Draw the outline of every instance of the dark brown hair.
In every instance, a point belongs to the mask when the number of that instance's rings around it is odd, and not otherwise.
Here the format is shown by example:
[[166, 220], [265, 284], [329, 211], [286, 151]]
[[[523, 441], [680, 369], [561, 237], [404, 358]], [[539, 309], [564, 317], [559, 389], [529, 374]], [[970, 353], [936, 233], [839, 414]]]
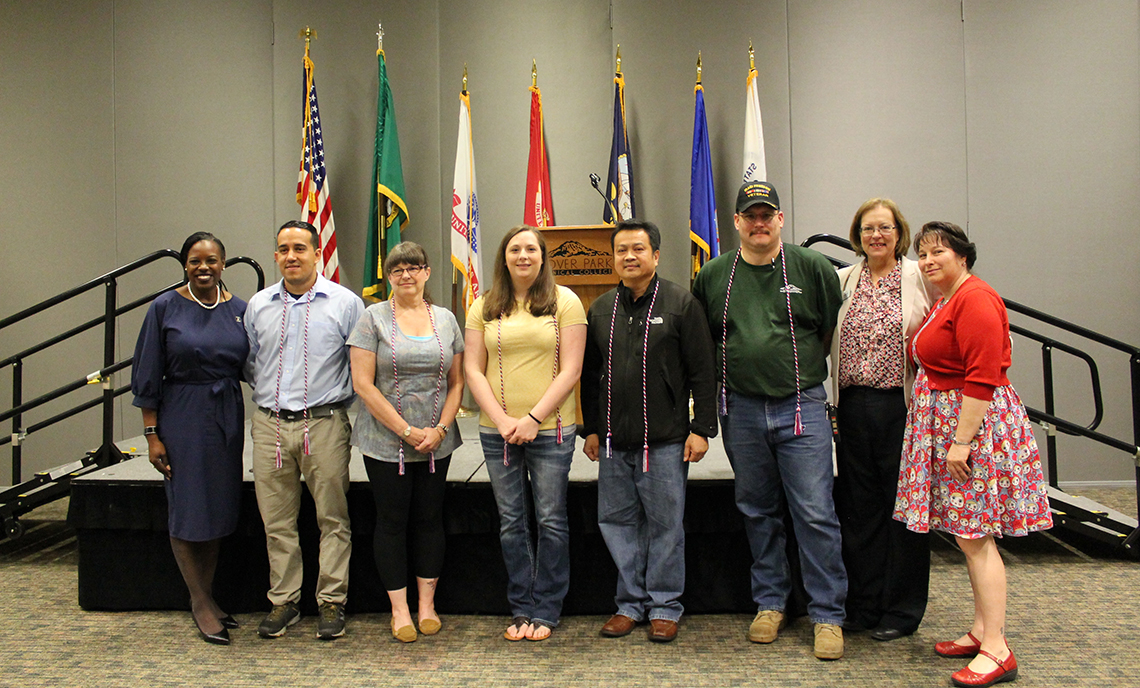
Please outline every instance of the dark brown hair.
[[917, 234], [914, 241], [914, 250], [918, 253], [920, 244], [932, 237], [936, 238], [942, 245], [948, 247], [957, 255], [965, 258], [967, 270], [971, 270], [976, 260], [976, 245], [969, 241], [968, 237], [963, 229], [954, 223], [943, 221], [933, 221], [925, 224]]
[[863, 216], [868, 212], [877, 207], [884, 207], [892, 213], [898, 234], [898, 238], [895, 248], [895, 260], [901, 260], [908, 250], [910, 243], [910, 234], [909, 225], [895, 202], [887, 198], [877, 197], [868, 200], [862, 204], [855, 214], [851, 224], [849, 238], [854, 252], [861, 257], [867, 256], [861, 245], [861, 233]]
[[538, 276], [528, 290], [526, 301], [526, 307], [535, 317], [555, 314], [557, 310], [557, 290], [544, 236], [537, 228], [525, 225], [518, 225], [507, 232], [500, 244], [495, 258], [493, 283], [491, 288], [484, 297], [483, 310], [483, 319], [487, 321], [497, 319], [501, 315], [505, 317], [511, 315], [516, 304], [512, 279], [505, 261], [505, 252], [512, 239], [520, 233], [529, 231], [535, 236], [540, 248], [542, 263]]
[[[427, 252], [422, 246], [415, 242], [407, 241], [398, 244], [390, 250], [384, 261], [383, 270], [385, 277], [389, 276], [392, 270], [401, 265], [430, 267]], [[429, 304], [433, 303], [425, 284], [424, 298]]]

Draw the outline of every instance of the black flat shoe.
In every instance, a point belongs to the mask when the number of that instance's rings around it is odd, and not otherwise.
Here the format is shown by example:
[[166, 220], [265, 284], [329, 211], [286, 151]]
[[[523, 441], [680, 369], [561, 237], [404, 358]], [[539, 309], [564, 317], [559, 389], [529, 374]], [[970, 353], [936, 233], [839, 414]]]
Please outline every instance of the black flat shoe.
[[896, 628], [886, 627], [877, 627], [869, 633], [870, 637], [878, 641], [890, 641], [912, 634]]
[[227, 615], [227, 616], [220, 618], [219, 621], [222, 625], [224, 629], [236, 629], [240, 628], [239, 622], [231, 615]]
[[223, 627], [221, 631], [217, 633], [211, 634], [204, 632], [195, 620], [196, 625], [199, 637], [204, 641], [211, 644], [222, 645], [231, 645], [231, 640], [227, 628]]

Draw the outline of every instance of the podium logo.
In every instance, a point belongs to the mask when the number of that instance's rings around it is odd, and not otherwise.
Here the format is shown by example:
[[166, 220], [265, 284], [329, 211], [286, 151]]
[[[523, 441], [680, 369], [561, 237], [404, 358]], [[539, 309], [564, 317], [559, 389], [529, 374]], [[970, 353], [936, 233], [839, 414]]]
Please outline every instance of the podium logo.
[[612, 256], [608, 253], [591, 248], [576, 240], [568, 240], [559, 245], [549, 254], [553, 271], [556, 277], [612, 275]]

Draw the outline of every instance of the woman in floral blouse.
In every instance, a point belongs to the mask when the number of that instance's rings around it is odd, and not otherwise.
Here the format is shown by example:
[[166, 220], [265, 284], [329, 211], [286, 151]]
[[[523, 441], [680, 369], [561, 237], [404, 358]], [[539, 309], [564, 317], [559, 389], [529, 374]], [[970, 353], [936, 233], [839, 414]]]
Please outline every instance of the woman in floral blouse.
[[887, 641], [915, 632], [926, 609], [929, 574], [929, 536], [913, 533], [892, 519], [909, 395], [914, 375], [904, 351], [932, 305], [934, 290], [923, 278], [915, 262], [905, 257], [910, 241], [909, 226], [895, 203], [887, 198], [872, 198], [861, 205], [851, 223], [850, 238], [854, 251], [864, 259], [838, 272], [844, 299], [832, 348], [833, 393], [837, 393], [839, 434], [835, 500], [842, 530], [843, 556], [848, 573], [847, 630], [870, 630], [874, 639]]

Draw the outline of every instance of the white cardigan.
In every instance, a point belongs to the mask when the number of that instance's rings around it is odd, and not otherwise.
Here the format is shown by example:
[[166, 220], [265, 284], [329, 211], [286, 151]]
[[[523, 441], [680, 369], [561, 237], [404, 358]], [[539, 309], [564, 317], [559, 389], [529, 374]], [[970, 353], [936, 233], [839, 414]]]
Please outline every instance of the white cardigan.
[[[907, 348], [937, 298], [937, 291], [923, 276], [916, 262], [904, 256], [901, 260], [901, 291], [904, 337], [898, 344], [903, 354], [904, 372], [903, 394], [909, 404], [916, 370], [909, 362]], [[838, 403], [838, 385], [840, 338], [842, 334], [842, 326], [866, 262], [865, 260], [837, 271], [841, 285], [843, 301], [838, 314], [838, 321], [831, 347], [831, 367], [832, 395], [834, 402]]]

